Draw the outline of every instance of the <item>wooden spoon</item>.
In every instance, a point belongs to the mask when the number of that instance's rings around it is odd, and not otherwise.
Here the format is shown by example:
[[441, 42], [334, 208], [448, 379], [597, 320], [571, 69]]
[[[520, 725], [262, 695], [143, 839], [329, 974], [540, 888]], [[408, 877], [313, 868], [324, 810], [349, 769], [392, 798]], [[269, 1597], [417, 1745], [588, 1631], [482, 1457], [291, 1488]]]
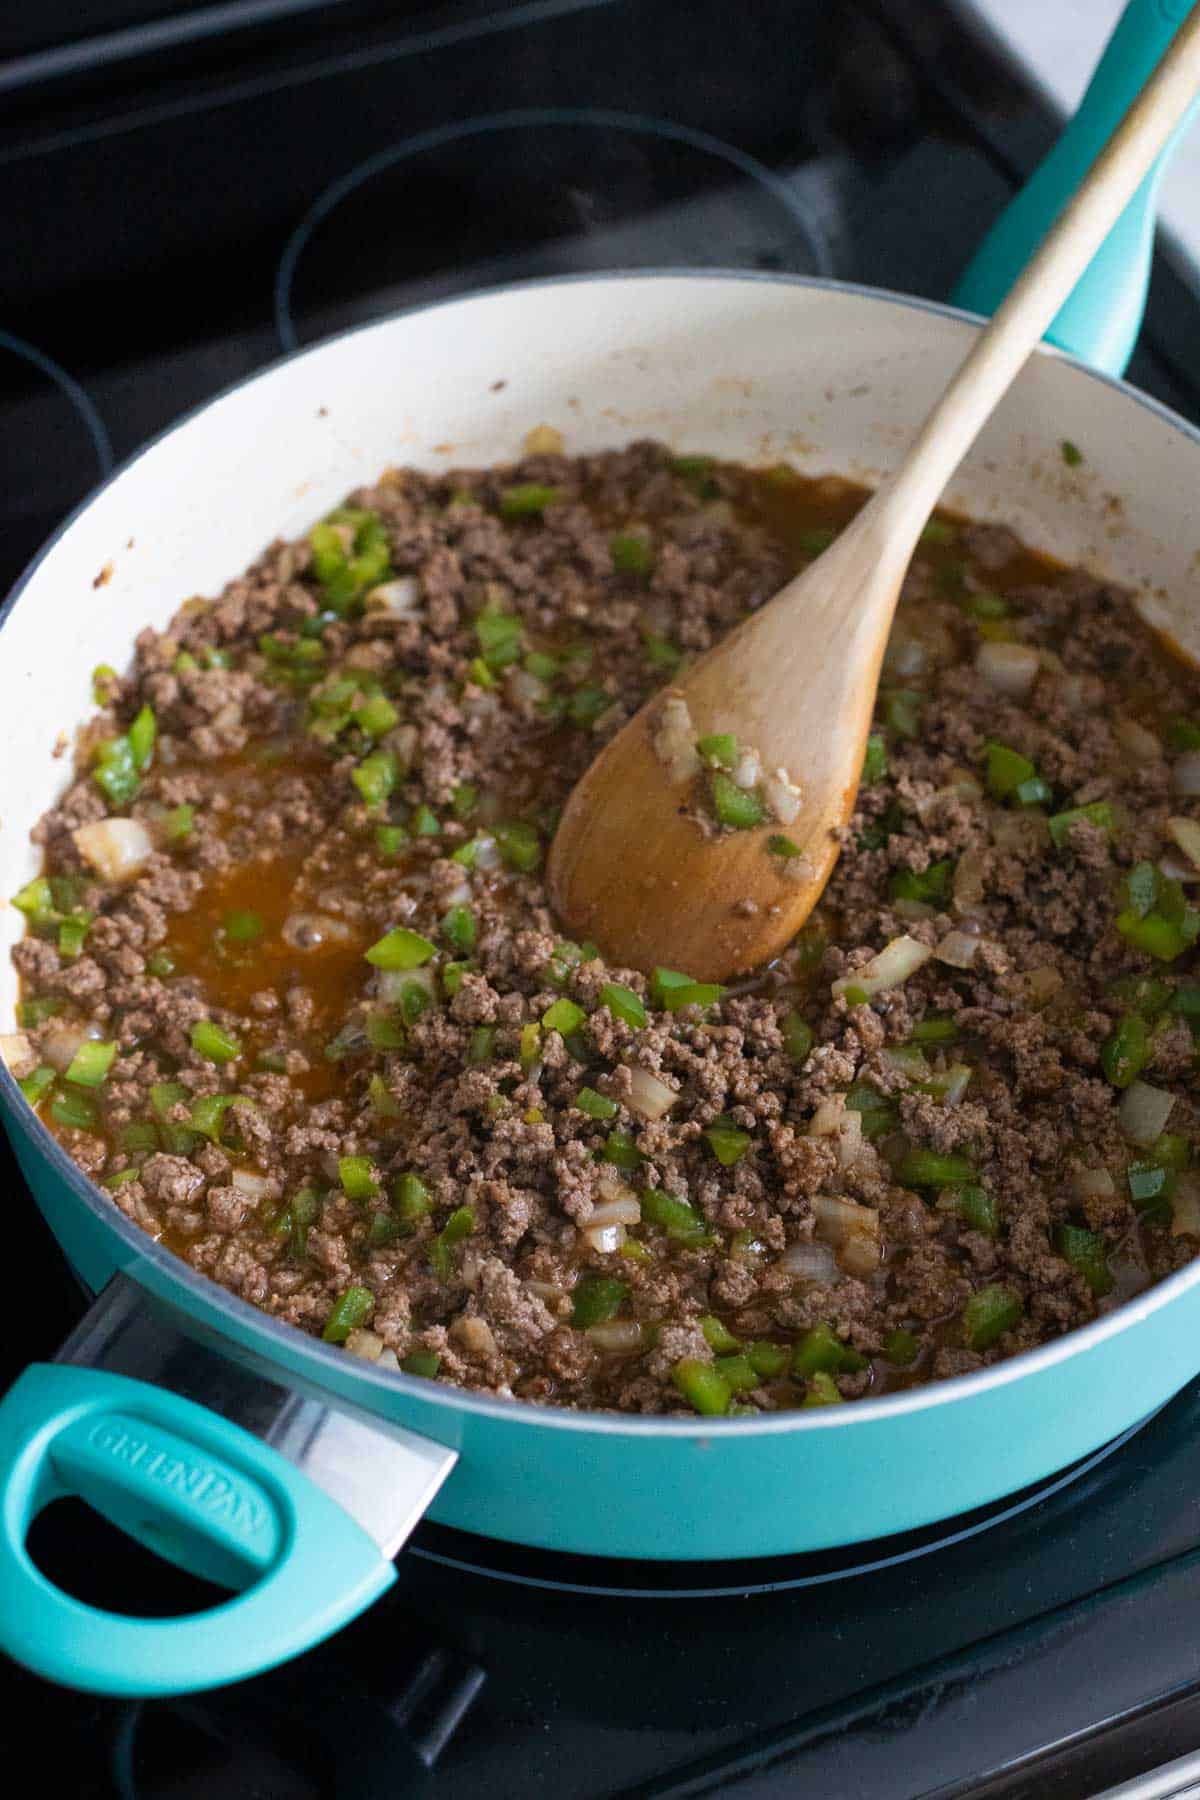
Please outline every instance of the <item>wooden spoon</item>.
[[[917, 540], [943, 487], [1107, 235], [1200, 88], [1200, 11], [1198, 6], [1181, 27], [1161, 63], [922, 427], [903, 462], [819, 559], [637, 713], [597, 757], [571, 794], [548, 859], [551, 896], [568, 930], [598, 943], [610, 962], [647, 971], [661, 964], [710, 981], [748, 970], [778, 955], [805, 920], [825, 887], [839, 850], [839, 835], [853, 811], [883, 655], [899, 591]], [[671, 771], [667, 701], [673, 696], [685, 754], [689, 741], [714, 732], [733, 732], [740, 746], [757, 751], [766, 775], [782, 770], [801, 795], [795, 817], [713, 835], [699, 820], [710, 814], [703, 774]], [[772, 833], [785, 833], [803, 852], [787, 861], [767, 849]]]

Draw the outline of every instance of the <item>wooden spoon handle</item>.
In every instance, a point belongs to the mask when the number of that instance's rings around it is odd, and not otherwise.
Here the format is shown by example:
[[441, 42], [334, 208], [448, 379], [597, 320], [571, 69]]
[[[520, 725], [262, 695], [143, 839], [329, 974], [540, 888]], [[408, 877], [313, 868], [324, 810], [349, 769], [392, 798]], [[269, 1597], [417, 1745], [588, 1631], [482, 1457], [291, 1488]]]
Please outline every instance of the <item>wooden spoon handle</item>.
[[1153, 74], [1031, 260], [927, 418], [899, 469], [881, 485], [872, 501], [859, 517], [867, 534], [907, 561], [925, 521], [959, 462], [1080, 278], [1200, 90], [1200, 8], [1198, 4], [1184, 21]]

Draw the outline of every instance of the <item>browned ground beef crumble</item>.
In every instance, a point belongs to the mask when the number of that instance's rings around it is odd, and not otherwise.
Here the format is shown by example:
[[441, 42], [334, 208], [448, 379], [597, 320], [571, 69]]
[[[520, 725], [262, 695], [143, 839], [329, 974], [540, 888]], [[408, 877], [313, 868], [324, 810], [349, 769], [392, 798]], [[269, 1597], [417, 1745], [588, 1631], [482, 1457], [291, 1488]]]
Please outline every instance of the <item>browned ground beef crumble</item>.
[[[383, 597], [331, 612], [307, 541], [274, 545], [215, 601], [187, 601], [166, 633], [148, 630], [81, 740], [76, 782], [35, 830], [56, 895], [15, 953], [25, 995], [18, 1071], [57, 1069], [27, 1085], [70, 1153], [130, 1218], [204, 1273], [279, 1319], [453, 1384], [541, 1401], [654, 1413], [809, 1404], [968, 1371], [1080, 1325], [1200, 1250], [1190, 1152], [1198, 1126], [1186, 971], [1193, 954], [1156, 962], [1116, 929], [1122, 876], [1144, 861], [1189, 875], [1164, 821], [1200, 817], [1200, 801], [1171, 791], [1196, 683], [1161, 654], [1118, 590], [1030, 555], [1004, 529], [941, 521], [910, 573], [885, 676], [878, 750], [820, 912], [776, 966], [708, 1003], [664, 1011], [644, 976], [561, 942], [539, 867], [560, 804], [597, 748], [676, 667], [764, 601], [862, 498], [845, 484], [746, 472], [639, 443], [618, 454], [533, 456], [509, 471], [391, 472], [349, 502], [382, 520], [390, 566]], [[968, 968], [933, 957], [903, 983], [860, 1005], [830, 988], [901, 934], [932, 947], [963, 930], [980, 941]], [[72, 834], [113, 812], [144, 821], [155, 846], [134, 879], [98, 880]], [[133, 803], [113, 805], [95, 778], [94, 756], [149, 705], [158, 741]], [[1139, 1149], [1118, 1112], [1137, 1060], [1142, 1080], [1174, 1096], [1165, 1138]], [[1007, 699], [975, 667], [986, 642], [1022, 641], [1042, 652], [1032, 690]], [[1020, 751], [1046, 785], [1027, 805], [987, 790], [986, 743]], [[397, 926], [426, 936], [438, 951], [409, 975], [382, 974], [363, 952]], [[89, 1089], [63, 1078], [82, 1031], [119, 1047], [105, 1079]], [[379, 753], [391, 790], [370, 810], [351, 774]], [[658, 1074], [677, 1097], [659, 1119], [644, 1117], [641, 1070]], [[615, 981], [646, 1002], [644, 1026], [620, 1018], [601, 996]], [[196, 1022], [214, 1021], [234, 1042], [224, 1063], [193, 1047]], [[59, 936], [62, 911], [93, 915], [80, 948]], [[1114, 811], [1056, 828], [1047, 818], [1098, 801]], [[596, 1208], [618, 1200], [628, 1221], [588, 1232]], [[222, 1093], [255, 1103], [197, 1115], [195, 1100]], [[366, 733], [354, 715], [372, 696], [391, 703]]]

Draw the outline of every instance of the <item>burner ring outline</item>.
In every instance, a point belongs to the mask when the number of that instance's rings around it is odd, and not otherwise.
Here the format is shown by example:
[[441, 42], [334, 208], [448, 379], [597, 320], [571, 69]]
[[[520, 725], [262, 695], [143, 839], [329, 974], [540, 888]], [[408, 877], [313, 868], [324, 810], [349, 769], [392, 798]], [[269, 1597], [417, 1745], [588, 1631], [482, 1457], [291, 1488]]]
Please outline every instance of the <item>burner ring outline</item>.
[[81, 417], [89, 433], [99, 466], [99, 479], [104, 479], [112, 472], [115, 460], [108, 431], [95, 404], [81, 384], [54, 360], [31, 344], [4, 329], [0, 329], [0, 350], [7, 350], [33, 365], [57, 386]]
[[747, 152], [699, 129], [651, 115], [604, 108], [526, 108], [481, 115], [416, 134], [370, 156], [327, 187], [298, 224], [285, 246], [273, 285], [276, 334], [285, 353], [301, 348], [291, 313], [292, 288], [301, 256], [313, 234], [345, 198], [375, 176], [419, 154], [476, 136], [524, 127], [587, 126], [655, 136], [705, 152], [757, 183], [788, 213], [804, 235], [814, 257], [814, 275], [825, 278], [833, 273], [833, 253], [823, 233], [781, 176]]

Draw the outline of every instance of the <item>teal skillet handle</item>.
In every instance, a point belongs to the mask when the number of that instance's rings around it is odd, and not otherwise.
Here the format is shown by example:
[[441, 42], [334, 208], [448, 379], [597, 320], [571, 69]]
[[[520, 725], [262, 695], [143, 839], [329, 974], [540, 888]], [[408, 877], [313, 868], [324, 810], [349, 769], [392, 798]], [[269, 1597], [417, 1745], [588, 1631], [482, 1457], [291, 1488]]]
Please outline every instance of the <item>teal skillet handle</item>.
[[[0, 1523], [0, 1645], [15, 1659], [55, 1682], [108, 1695], [164, 1695], [211, 1687], [258, 1673], [320, 1641], [370, 1605], [394, 1579], [394, 1567], [374, 1540], [339, 1506], [275, 1450], [191, 1400], [108, 1371], [56, 1365], [31, 1365], [0, 1402], [0, 1469], [6, 1471]], [[176, 1618], [143, 1619], [101, 1611], [66, 1594], [38, 1570], [25, 1547], [29, 1526], [45, 1505], [67, 1494], [81, 1497], [124, 1531], [191, 1572], [242, 1591], [213, 1609]]]
[[[1048, 156], [992, 228], [955, 287], [952, 298], [957, 305], [986, 316], [994, 312], [1151, 73], [1191, 8], [1192, 0], [1130, 0], [1075, 115]], [[1133, 350], [1144, 313], [1153, 249], [1157, 187], [1167, 158], [1196, 115], [1194, 105], [1045, 334], [1048, 340], [1105, 373], [1122, 375]]]

